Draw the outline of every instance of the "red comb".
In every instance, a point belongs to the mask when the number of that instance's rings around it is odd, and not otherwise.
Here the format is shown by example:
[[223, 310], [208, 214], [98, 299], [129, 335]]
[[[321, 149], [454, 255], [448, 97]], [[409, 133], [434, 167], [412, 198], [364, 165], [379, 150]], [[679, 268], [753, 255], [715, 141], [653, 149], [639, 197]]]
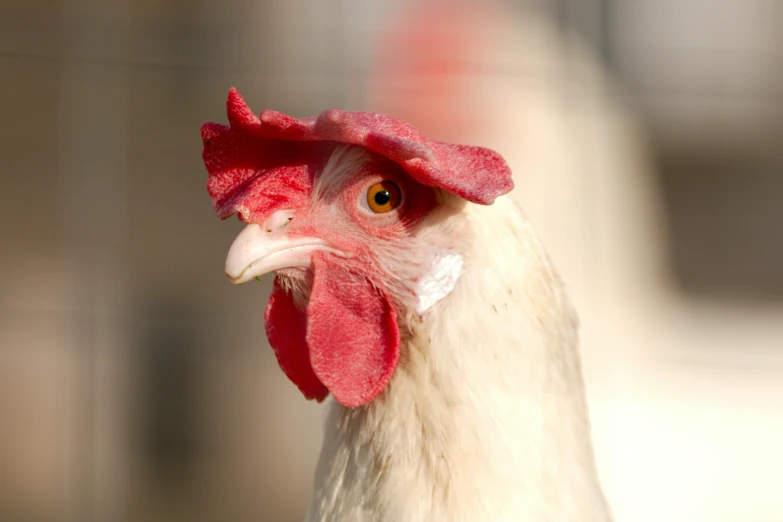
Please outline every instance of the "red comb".
[[313, 167], [323, 160], [323, 154], [337, 143], [359, 146], [397, 162], [417, 181], [425, 185], [441, 188], [474, 203], [491, 204], [495, 198], [513, 189], [510, 169], [500, 155], [491, 150], [479, 147], [449, 144], [428, 139], [407, 123], [381, 114], [328, 110], [315, 117], [299, 119], [271, 110], [262, 111], [259, 117], [253, 114], [237, 90], [233, 87], [228, 94], [227, 109], [230, 126], [208, 123], [202, 126], [201, 133], [204, 144], [203, 157], [209, 174], [208, 189], [219, 217], [226, 218], [236, 212], [247, 221], [254, 212], [262, 212], [273, 204], [292, 203], [306, 197], [312, 182]]

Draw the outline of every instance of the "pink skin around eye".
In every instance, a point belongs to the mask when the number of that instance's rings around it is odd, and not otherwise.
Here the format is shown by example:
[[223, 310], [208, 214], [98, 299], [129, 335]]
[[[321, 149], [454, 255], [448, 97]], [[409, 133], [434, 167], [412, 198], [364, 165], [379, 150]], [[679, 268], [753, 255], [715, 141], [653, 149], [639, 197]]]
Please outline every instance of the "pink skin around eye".
[[[343, 205], [355, 222], [368, 233], [385, 240], [409, 235], [411, 228], [417, 224], [436, 204], [433, 189], [401, 176], [386, 174], [372, 174], [354, 185], [344, 193]], [[402, 200], [399, 207], [387, 213], [378, 214], [373, 212], [366, 203], [367, 191], [371, 186], [384, 181], [391, 181], [399, 187]]]
[[[303, 210], [299, 222], [292, 228], [290, 236], [315, 236], [324, 239], [329, 245], [350, 255], [360, 255], [368, 249], [368, 243], [378, 240], [385, 242], [392, 242], [410, 237], [414, 228], [437, 204], [434, 190], [413, 180], [398, 167], [390, 162], [372, 162], [368, 167], [346, 182], [337, 199], [329, 202], [315, 202], [310, 209]], [[387, 213], [379, 214], [373, 213], [366, 203], [367, 191], [373, 185], [383, 181], [390, 181], [396, 184], [400, 189], [402, 201], [399, 207]]]

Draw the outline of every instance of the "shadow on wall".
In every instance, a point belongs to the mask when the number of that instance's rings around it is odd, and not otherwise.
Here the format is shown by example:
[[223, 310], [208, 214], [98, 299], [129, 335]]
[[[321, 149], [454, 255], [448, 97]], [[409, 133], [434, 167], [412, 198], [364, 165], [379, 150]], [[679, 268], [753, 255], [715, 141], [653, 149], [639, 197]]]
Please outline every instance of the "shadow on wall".
[[153, 489], [165, 496], [183, 494], [176, 487], [188, 482], [198, 464], [198, 458], [205, 449], [201, 440], [198, 419], [200, 415], [198, 386], [202, 376], [199, 371], [199, 362], [203, 360], [205, 349], [203, 339], [199, 339], [192, 326], [199, 323], [199, 312], [180, 302], [165, 299], [146, 303], [139, 307], [134, 335], [138, 335], [131, 361], [131, 380], [138, 391], [135, 405], [130, 409], [136, 417], [130, 422], [133, 432], [130, 445], [138, 451], [139, 460], [136, 464], [143, 470]]

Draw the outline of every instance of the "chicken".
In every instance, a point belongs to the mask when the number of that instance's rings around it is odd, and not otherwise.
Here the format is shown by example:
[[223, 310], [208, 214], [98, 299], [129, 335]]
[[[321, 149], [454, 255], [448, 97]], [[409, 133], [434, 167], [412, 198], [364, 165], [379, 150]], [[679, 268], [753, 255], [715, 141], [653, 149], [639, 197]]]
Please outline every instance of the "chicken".
[[577, 320], [558, 275], [516, 201], [507, 196], [514, 184], [507, 163], [490, 149], [432, 141], [402, 121], [378, 114], [329, 110], [316, 117], [297, 119], [271, 110], [254, 115], [234, 88], [228, 96], [228, 126], [208, 122], [202, 129], [209, 192], [219, 218], [236, 215], [247, 224], [227, 253], [226, 273], [237, 285], [273, 271], [277, 275], [265, 313], [266, 333], [282, 369], [306, 398], [320, 401], [332, 397], [308, 521], [605, 521], [611, 518], [595, 470], [578, 348]]

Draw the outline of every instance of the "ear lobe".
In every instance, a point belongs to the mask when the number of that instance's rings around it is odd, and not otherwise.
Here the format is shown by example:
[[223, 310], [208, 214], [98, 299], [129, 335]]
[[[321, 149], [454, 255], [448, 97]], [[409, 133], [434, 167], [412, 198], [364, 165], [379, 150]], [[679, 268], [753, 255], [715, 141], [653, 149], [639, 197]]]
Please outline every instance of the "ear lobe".
[[360, 275], [346, 270], [325, 253], [316, 253], [313, 257], [314, 281], [309, 303], [307, 307], [307, 341], [313, 372], [339, 403], [350, 408], [369, 403], [382, 392], [391, 380], [399, 357], [399, 333], [396, 310], [386, 296]]

